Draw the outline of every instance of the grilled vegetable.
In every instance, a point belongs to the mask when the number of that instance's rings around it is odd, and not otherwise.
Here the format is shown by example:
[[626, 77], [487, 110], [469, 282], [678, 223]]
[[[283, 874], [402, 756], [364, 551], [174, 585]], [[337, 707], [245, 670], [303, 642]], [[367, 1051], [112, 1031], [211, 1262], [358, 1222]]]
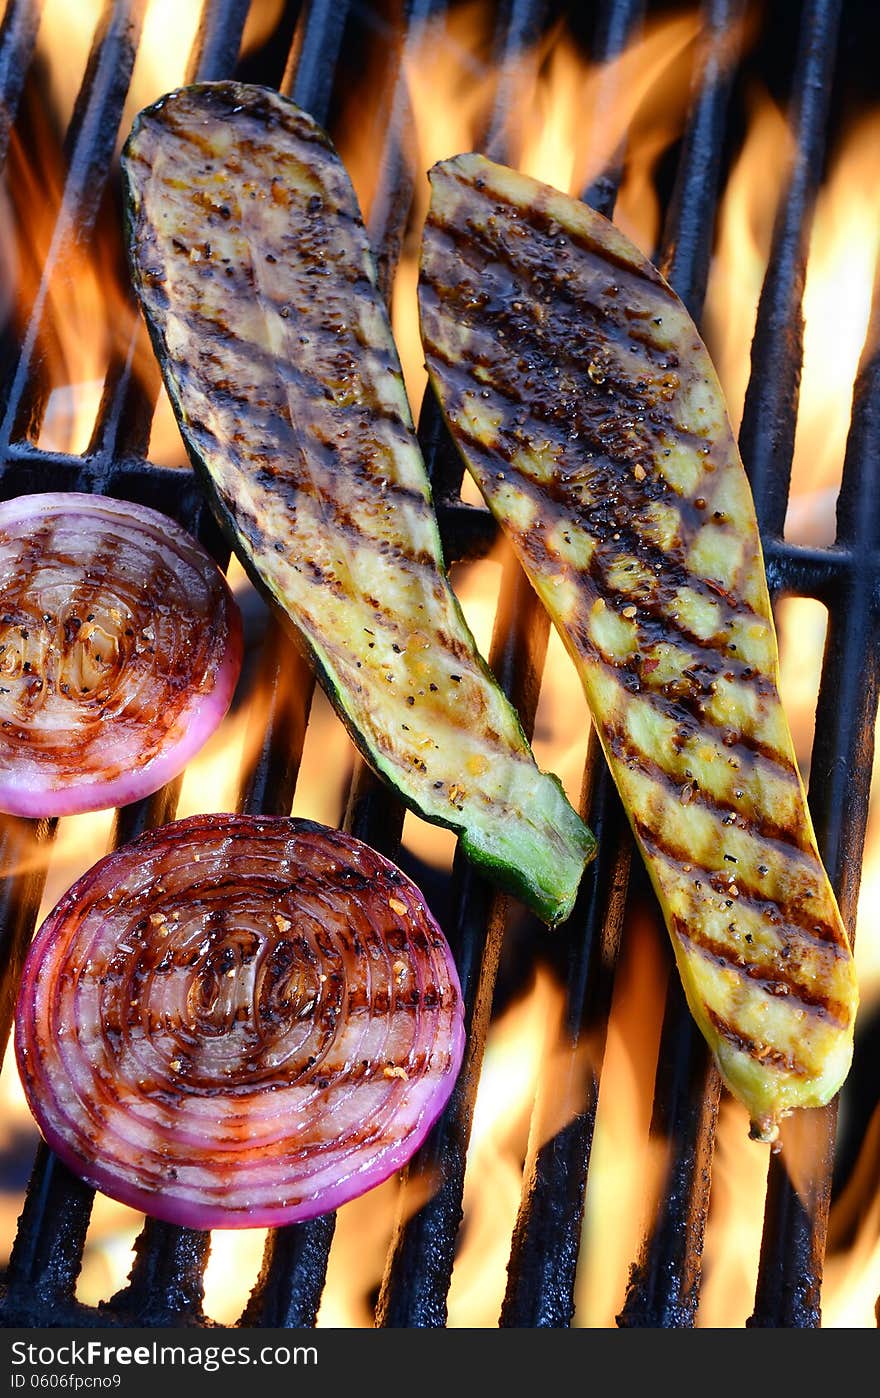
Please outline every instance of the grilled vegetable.
[[145, 506], [94, 495], [62, 492], [19, 497], [0, 504], [0, 811], [32, 817], [64, 815], [127, 803], [153, 792], [177, 775], [219, 725], [232, 699], [242, 660], [241, 616], [220, 570], [199, 543], [169, 518]]
[[139, 115], [125, 151], [133, 276], [186, 445], [252, 579], [282, 610], [366, 759], [421, 816], [459, 831], [466, 853], [553, 923], [568, 913], [594, 840], [569, 805], [556, 777], [539, 773], [516, 714], [484, 665], [446, 578], [431, 494], [409, 412], [402, 375], [353, 189], [327, 138], [307, 115], [274, 92], [230, 83], [198, 85], [175, 92]]
[[198, 1228], [266, 1226], [299, 1221], [334, 1208], [387, 1178], [412, 1155], [448, 1098], [461, 1062], [464, 1038], [460, 987], [449, 948], [416, 887], [385, 859], [353, 837], [306, 822], [273, 817], [195, 816], [150, 832], [102, 860], [67, 892], [41, 928], [26, 961], [16, 1018], [16, 1056], [28, 1101], [48, 1142], [75, 1172], [113, 1197], [170, 1222]]
[[683, 306], [653, 266], [603, 217], [565, 195], [477, 156], [465, 155], [435, 167], [420, 270], [421, 325], [431, 379], [465, 460], [567, 644], [581, 677], [604, 750], [664, 912], [689, 1004], [730, 1088], [749, 1108], [754, 1136], [775, 1140], [778, 1120], [794, 1107], [824, 1104], [841, 1084], [850, 1063], [857, 990], [849, 942], [819, 856], [778, 687], [777, 648], [752, 499], [709, 356]]

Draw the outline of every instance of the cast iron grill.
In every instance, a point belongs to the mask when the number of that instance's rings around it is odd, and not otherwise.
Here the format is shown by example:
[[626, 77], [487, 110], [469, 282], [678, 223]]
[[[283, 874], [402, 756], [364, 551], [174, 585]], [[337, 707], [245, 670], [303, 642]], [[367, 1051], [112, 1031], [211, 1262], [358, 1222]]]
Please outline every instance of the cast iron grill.
[[[657, 259], [697, 320], [702, 312], [719, 194], [731, 151], [729, 112], [743, 37], [770, 12], [794, 63], [786, 77], [795, 155], [779, 211], [757, 322], [741, 439], [761, 522], [772, 591], [816, 598], [829, 608], [828, 633], [811, 766], [810, 802], [824, 858], [852, 932], [866, 826], [876, 707], [880, 432], [875, 316], [860, 370], [839, 498], [837, 543], [826, 549], [797, 547], [783, 540], [803, 349], [801, 306], [812, 210], [822, 173], [834, 85], [845, 83], [847, 55], [836, 53], [842, 11], [868, 8], [833, 0], [760, 7], [745, 0], [705, 0], [688, 120], [667, 184], [665, 225]], [[81, 457], [36, 447], [46, 407], [45, 345], [52, 331], [49, 288], [75, 246], [102, 237], [119, 252], [113, 155], [146, 12], [146, 0], [106, 0], [65, 143], [66, 182], [47, 261], [31, 301], [0, 347], [0, 451], [3, 496], [58, 489], [101, 491], [163, 509], [199, 534], [222, 560], [223, 547], [189, 472], [156, 466], [147, 457], [159, 375], [133, 371], [145, 335], [133, 306], [115, 342], [92, 439]], [[601, 1068], [619, 942], [632, 901], [647, 896], [622, 809], [601, 758], [590, 748], [581, 805], [600, 842], [570, 921], [555, 934], [555, 953], [565, 988], [571, 1064], [589, 1034], [593, 1065], [572, 1120], [545, 1140], [538, 1103], [500, 1321], [505, 1326], [564, 1326], [570, 1324]], [[332, 129], [341, 94], [367, 48], [381, 57], [369, 95], [378, 144], [369, 231], [389, 295], [411, 207], [410, 110], [404, 73], [407, 48], [452, 6], [429, 0], [400, 5], [338, 0], [286, 3], [262, 47], [239, 58], [250, 0], [206, 0], [187, 70], [189, 78], [238, 77], [279, 87]], [[409, 1169], [437, 1179], [437, 1192], [396, 1227], [376, 1308], [377, 1325], [443, 1326], [455, 1252], [473, 1111], [510, 904], [456, 857], [446, 927], [460, 971], [469, 1031], [465, 1065], [447, 1110]], [[93, 1194], [40, 1145], [2, 1292], [4, 1325], [196, 1325], [208, 1323], [201, 1306], [209, 1235], [146, 1220], [127, 1287], [98, 1309], [75, 1298]], [[696, 1321], [719, 1089], [718, 1076], [672, 976], [664, 1020], [651, 1131], [666, 1156], [666, 1183], [622, 1301], [621, 1325], [688, 1326]], [[835, 1107], [816, 1114], [808, 1180], [796, 1194], [780, 1160], [771, 1159], [753, 1325], [817, 1326], [834, 1153]], [[493, 157], [510, 159], [520, 70], [534, 59], [535, 41], [560, 19], [574, 28], [600, 66], [621, 52], [655, 8], [641, 0], [608, 0], [566, 7], [529, 0], [500, 0], [493, 8], [496, 103], [480, 145]], [[262, 650], [258, 737], [240, 781], [239, 810], [284, 815], [291, 809], [309, 718], [312, 678], [279, 629], [270, 623]], [[260, 1276], [240, 1322], [248, 1327], [314, 1325], [336, 1221], [329, 1215], [270, 1233]], [[55, 823], [5, 820], [0, 841], [1, 1035], [8, 1038], [17, 979], [41, 902], [43, 874], [21, 871], [23, 849], [52, 841]], [[489, 661], [532, 731], [548, 641], [548, 620], [515, 565], [505, 564]], [[496, 535], [487, 513], [460, 502], [461, 467], [429, 394], [418, 422], [449, 560], [480, 557]], [[34, 66], [42, 0], [8, 0], [0, 38], [0, 163], [7, 158], [13, 124], [41, 80]], [[364, 766], [352, 775], [344, 825], [393, 859], [399, 856], [404, 810]], [[174, 817], [177, 783], [115, 815], [115, 844]], [[611, 216], [627, 152], [622, 147], [583, 198]], [[593, 119], [613, 100], [614, 68], [606, 65]]]

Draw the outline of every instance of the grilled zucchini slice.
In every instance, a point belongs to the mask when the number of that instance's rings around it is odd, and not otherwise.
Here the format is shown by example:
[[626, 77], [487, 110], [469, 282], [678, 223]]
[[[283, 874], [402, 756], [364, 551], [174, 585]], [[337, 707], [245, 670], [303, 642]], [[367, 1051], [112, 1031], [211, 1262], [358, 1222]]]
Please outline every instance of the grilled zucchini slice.
[[353, 188], [326, 135], [299, 108], [270, 90], [231, 83], [191, 85], [164, 98], [138, 116], [124, 152], [130, 259], [135, 284], [186, 446], [236, 550], [255, 583], [280, 608], [365, 758], [419, 815], [460, 832], [466, 854], [552, 924], [567, 915], [594, 843], [554, 776], [539, 772], [514, 710], [482, 661], [446, 576], [428, 481], [408, 408], [402, 375]]
[[777, 648], [753, 503], [711, 360], [686, 310], [653, 266], [608, 221], [575, 199], [473, 154], [435, 166], [421, 258], [420, 299], [422, 335], [432, 382], [466, 463], [512, 543], [577, 666], [604, 750], [663, 910], [691, 1011], [716, 1056], [724, 1081], [751, 1113], [753, 1136], [775, 1140], [779, 1119], [794, 1108], [827, 1103], [846, 1075], [851, 1058], [857, 987], [849, 941], [819, 855], [779, 691]]

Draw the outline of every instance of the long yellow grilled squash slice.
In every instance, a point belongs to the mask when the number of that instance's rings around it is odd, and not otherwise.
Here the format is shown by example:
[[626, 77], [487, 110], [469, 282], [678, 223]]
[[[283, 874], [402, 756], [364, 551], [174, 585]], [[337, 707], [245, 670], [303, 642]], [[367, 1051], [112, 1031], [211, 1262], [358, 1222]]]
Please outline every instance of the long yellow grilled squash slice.
[[430, 209], [423, 241], [419, 290], [422, 333], [431, 380], [465, 461], [566, 642], [582, 680], [598, 733], [664, 913], [690, 1008], [715, 1055], [725, 1083], [750, 1111], [753, 1136], [774, 1141], [780, 1119], [795, 1108], [825, 1104], [850, 1067], [857, 989], [850, 945], [817, 846], [778, 688], [777, 648], [753, 503], [710, 357], [684, 307], [653, 266], [606, 219], [568, 196], [476, 155], [464, 155], [434, 167]]
[[180, 429], [221, 523], [253, 580], [279, 609], [365, 757], [411, 807], [429, 820], [455, 829], [472, 859], [552, 923], [569, 914], [594, 839], [567, 801], [557, 777], [539, 772], [515, 712], [480, 656], [447, 578], [428, 480], [408, 407], [402, 374], [354, 191], [330, 140], [304, 111], [271, 90], [226, 81], [194, 85], [169, 94], [137, 117], [123, 157], [132, 274]]

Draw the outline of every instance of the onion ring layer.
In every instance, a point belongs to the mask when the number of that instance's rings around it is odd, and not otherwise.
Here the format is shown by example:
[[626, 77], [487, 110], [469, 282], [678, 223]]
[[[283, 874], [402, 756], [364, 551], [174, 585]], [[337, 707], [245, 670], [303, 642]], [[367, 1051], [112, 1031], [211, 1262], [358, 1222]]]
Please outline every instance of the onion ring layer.
[[49, 1145], [76, 1174], [113, 1197], [166, 1221], [198, 1228], [271, 1226], [306, 1219], [341, 1205], [388, 1177], [412, 1155], [446, 1102], [461, 1063], [464, 1039], [461, 992], [450, 950], [416, 886], [379, 854], [351, 836], [295, 819], [212, 815], [191, 817], [152, 831], [102, 860], [68, 891], [42, 926], [26, 961], [16, 1017], [16, 1057], [28, 1102]]
[[71, 493], [23, 496], [0, 504], [0, 811], [32, 817], [63, 815], [124, 804], [149, 794], [178, 774], [219, 724], [231, 701], [242, 660], [241, 616], [221, 572], [202, 546], [171, 519], [146, 507], [101, 496]]

